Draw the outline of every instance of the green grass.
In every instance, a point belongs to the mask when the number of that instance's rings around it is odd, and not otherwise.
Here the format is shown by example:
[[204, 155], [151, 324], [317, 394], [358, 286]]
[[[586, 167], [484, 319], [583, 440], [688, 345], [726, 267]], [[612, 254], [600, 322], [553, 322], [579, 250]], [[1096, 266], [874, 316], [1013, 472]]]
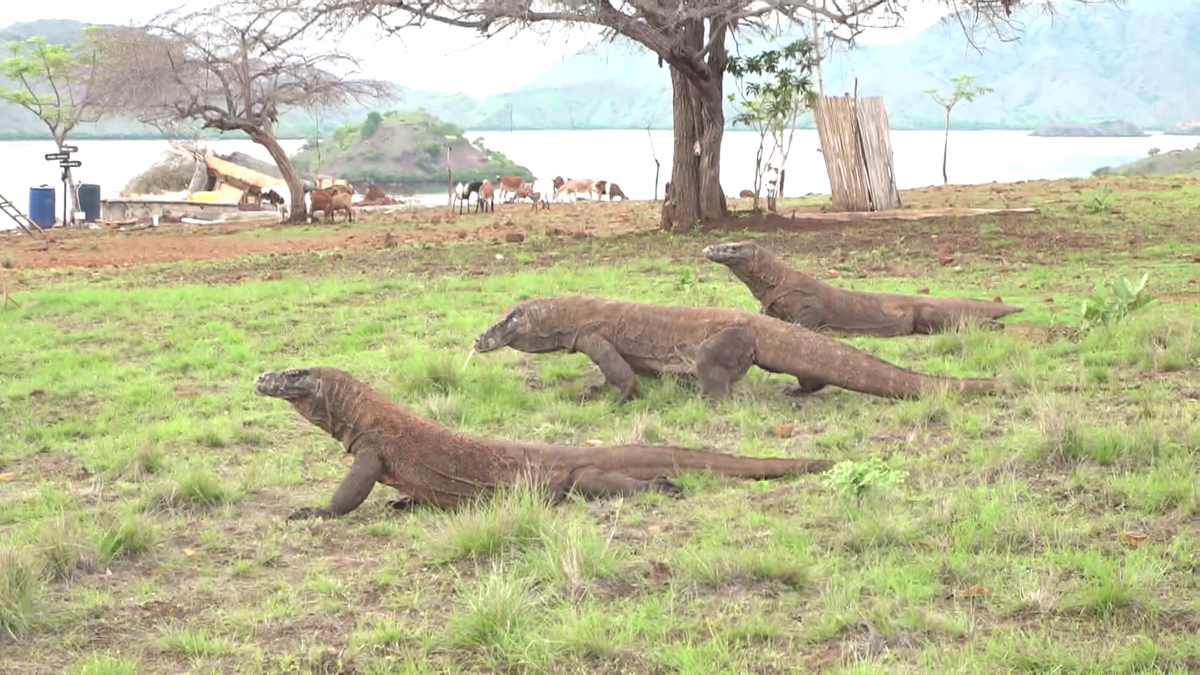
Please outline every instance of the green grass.
[[[913, 221], [797, 233], [653, 234], [575, 241], [533, 237], [517, 247], [480, 244], [288, 256], [283, 279], [263, 281], [264, 258], [134, 268], [96, 276], [17, 270], [20, 308], [0, 312], [0, 472], [14, 475], [0, 484], [0, 673], [749, 672], [1182, 673], [1200, 668], [1200, 584], [1194, 576], [1200, 517], [1200, 430], [1195, 399], [1200, 368], [1194, 231], [1181, 226], [1200, 205], [1195, 185], [1157, 192], [1111, 179], [1118, 213], [1091, 213], [1067, 183], [1030, 183], [1026, 199], [1046, 206], [1034, 219]], [[722, 268], [699, 258], [703, 244], [752, 236], [795, 265], [853, 288], [1001, 297], [1027, 308], [1006, 331], [969, 330], [929, 337], [845, 340], [895, 363], [936, 374], [1011, 377], [1013, 389], [995, 398], [935, 394], [919, 401], [889, 401], [834, 389], [800, 400], [782, 394], [788, 379], [752, 370], [729, 401], [704, 403], [692, 383], [668, 377], [641, 379], [642, 398], [617, 408], [614, 392], [584, 396], [599, 373], [580, 355], [483, 354], [462, 367], [471, 340], [517, 298], [577, 292], [643, 301], [756, 308], [751, 295]], [[313, 363], [343, 367], [419, 413], [466, 432], [526, 441], [681, 444], [753, 455], [830, 457], [897, 472], [858, 499], [842, 480], [733, 481], [702, 475], [680, 477], [685, 499], [656, 496], [551, 505], [524, 485], [453, 512], [388, 509], [392, 491], [379, 485], [360, 509], [341, 520], [287, 523], [288, 512], [326, 500], [349, 465], [342, 448], [280, 401], [255, 395], [250, 381], [263, 371]], [[1074, 304], [1103, 276], [1145, 272], [1159, 301], [1112, 326], [1081, 333]], [[978, 199], [1019, 201], [1021, 186], [980, 187]], [[1063, 251], [1051, 238], [1074, 233], [1084, 238]], [[939, 264], [938, 245], [956, 257], [955, 265]]]

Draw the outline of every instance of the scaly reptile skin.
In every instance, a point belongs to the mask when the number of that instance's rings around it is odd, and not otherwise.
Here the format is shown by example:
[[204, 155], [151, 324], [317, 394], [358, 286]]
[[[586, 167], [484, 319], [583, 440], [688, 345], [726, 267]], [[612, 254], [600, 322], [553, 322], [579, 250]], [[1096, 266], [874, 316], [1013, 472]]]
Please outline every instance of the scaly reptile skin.
[[474, 350], [483, 353], [507, 346], [526, 353], [583, 352], [598, 366], [608, 382], [620, 391], [618, 402], [624, 403], [637, 395], [637, 375], [659, 373], [696, 374], [705, 397], [720, 398], [754, 365], [769, 372], [793, 375], [800, 385], [793, 393], [811, 393], [830, 385], [877, 396], [897, 398], [915, 398], [937, 385], [962, 392], [991, 392], [999, 387], [993, 379], [942, 378], [907, 370], [817, 332], [767, 316], [736, 309], [654, 305], [583, 296], [565, 296], [527, 300], [515, 305], [475, 340]]
[[361, 506], [377, 482], [398, 490], [406, 497], [391, 504], [398, 509], [421, 503], [448, 509], [524, 478], [546, 488], [553, 503], [572, 492], [593, 498], [653, 491], [678, 494], [681, 490], [667, 478], [682, 473], [708, 471], [730, 477], [762, 479], [821, 472], [835, 465], [831, 459], [753, 458], [666, 446], [632, 445], [590, 448], [509, 442], [461, 434], [417, 415], [403, 405], [393, 402], [347, 372], [332, 367], [306, 367], [261, 373], [253, 382], [259, 394], [287, 401], [306, 419], [342, 443], [354, 459], [348, 473], [324, 507], [299, 509], [288, 520], [342, 516]]
[[843, 335], [869, 335], [883, 337], [935, 333], [951, 329], [960, 321], [973, 321], [992, 326], [1000, 326], [996, 319], [1023, 311], [1022, 307], [997, 302], [955, 297], [938, 297], [858, 291], [840, 288], [823, 282], [788, 266], [754, 241], [709, 245], [702, 252], [711, 261], [724, 265], [745, 284], [761, 304], [761, 313], [814, 330], [824, 330]]

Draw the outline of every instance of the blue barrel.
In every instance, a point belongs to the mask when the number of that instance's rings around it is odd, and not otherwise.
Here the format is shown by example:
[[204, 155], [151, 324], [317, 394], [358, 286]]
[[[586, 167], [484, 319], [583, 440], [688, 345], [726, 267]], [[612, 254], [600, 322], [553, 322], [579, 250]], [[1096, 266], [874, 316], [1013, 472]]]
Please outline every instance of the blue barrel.
[[56, 189], [51, 186], [43, 185], [38, 187], [31, 187], [29, 191], [29, 204], [28, 215], [31, 221], [43, 228], [52, 228], [56, 221], [55, 213], [56, 209]]
[[85, 213], [85, 222], [92, 223], [99, 219], [101, 207], [101, 193], [100, 186], [95, 184], [81, 184], [78, 189], [79, 207], [77, 208]]

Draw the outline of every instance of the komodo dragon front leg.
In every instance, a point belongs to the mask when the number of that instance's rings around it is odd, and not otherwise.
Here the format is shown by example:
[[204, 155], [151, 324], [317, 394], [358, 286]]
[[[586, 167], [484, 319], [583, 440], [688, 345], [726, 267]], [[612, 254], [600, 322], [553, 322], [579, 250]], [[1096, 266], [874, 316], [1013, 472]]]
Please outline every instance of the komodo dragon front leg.
[[633, 369], [612, 343], [600, 335], [593, 333], [579, 337], [573, 350], [585, 354], [599, 367], [607, 382], [618, 388], [620, 392], [616, 403], [622, 404], [638, 396], [637, 377]]
[[382, 459], [375, 450], [363, 450], [356, 453], [348, 473], [337, 488], [325, 507], [308, 507], [297, 510], [288, 517], [288, 521], [315, 518], [330, 518], [343, 515], [354, 510], [363, 503], [370, 494], [378, 480], [382, 477], [384, 469]]

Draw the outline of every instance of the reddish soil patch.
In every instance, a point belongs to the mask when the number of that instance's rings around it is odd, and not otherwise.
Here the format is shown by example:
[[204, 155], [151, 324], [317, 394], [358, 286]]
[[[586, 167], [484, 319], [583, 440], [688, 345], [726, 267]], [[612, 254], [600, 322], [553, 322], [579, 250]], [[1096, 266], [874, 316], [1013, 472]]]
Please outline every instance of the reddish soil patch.
[[[327, 231], [316, 233], [281, 224], [230, 224], [215, 226], [164, 225], [157, 228], [131, 231], [67, 229], [49, 230], [39, 237], [16, 231], [0, 232], [0, 249], [10, 256], [16, 268], [95, 267], [114, 267], [195, 260], [208, 260], [255, 255], [298, 253], [325, 250], [386, 247], [413, 242], [437, 244], [458, 241], [520, 241], [533, 232], [578, 238], [652, 230], [653, 222], [642, 216], [647, 204], [618, 205], [581, 203], [554, 205], [552, 212], [539, 214], [524, 206], [499, 206], [495, 213], [472, 215], [447, 214], [446, 208], [421, 209], [408, 213], [364, 214], [352, 224], [322, 225]], [[294, 229], [294, 236], [288, 236], [288, 228]]]
[[[321, 224], [316, 228], [252, 223], [205, 226], [168, 225], [139, 231], [89, 230], [49, 230], [40, 238], [15, 231], [0, 232], [0, 249], [16, 268], [123, 267], [146, 264], [344, 249], [384, 249], [409, 243], [436, 244], [451, 242], [522, 242], [533, 236], [580, 238], [643, 234], [657, 230], [661, 204], [653, 201], [586, 202], [554, 204], [549, 211], [535, 211], [527, 205], [498, 205], [494, 213], [460, 214], [444, 206], [387, 212], [359, 212], [354, 223]], [[897, 246], [902, 239], [913, 254], [926, 252], [940, 265], [958, 264], [964, 254], [976, 254], [1003, 262], [1052, 262], [1065, 250], [1085, 250], [1102, 246], [1122, 251], [1148, 242], [1118, 240], [1109, 232], [1092, 232], [1075, 217], [1083, 193], [1101, 186], [1093, 180], [936, 187], [903, 191], [901, 210], [867, 214], [826, 212], [822, 206], [807, 206], [786, 210], [784, 215], [740, 212], [709, 226], [708, 231], [755, 231], [765, 233], [764, 242], [785, 252], [799, 246], [808, 254], [859, 252]], [[1114, 191], [1177, 189], [1180, 185], [1159, 180], [1109, 180]], [[746, 208], [751, 200], [731, 200], [731, 207]], [[1043, 208], [1056, 204], [1063, 213], [1048, 215]], [[795, 233], [819, 233], [797, 242]], [[1031, 207], [1043, 210], [1038, 213], [1021, 212]]]

